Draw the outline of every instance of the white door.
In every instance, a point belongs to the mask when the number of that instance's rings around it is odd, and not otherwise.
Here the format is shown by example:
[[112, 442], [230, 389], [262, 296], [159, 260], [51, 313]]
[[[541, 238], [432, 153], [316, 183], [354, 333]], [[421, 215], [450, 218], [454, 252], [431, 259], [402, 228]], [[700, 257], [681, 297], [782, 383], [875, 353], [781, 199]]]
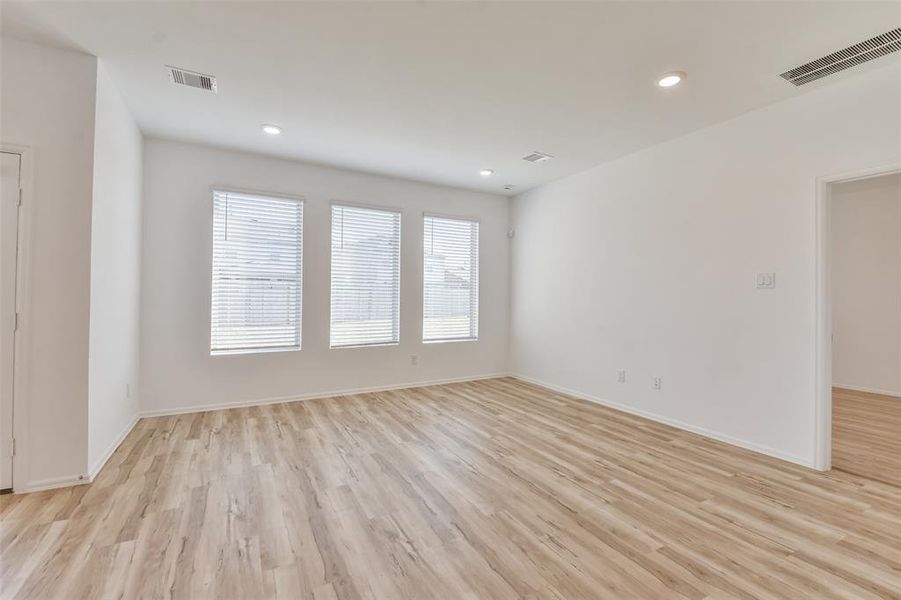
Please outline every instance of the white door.
[[16, 279], [18, 240], [18, 211], [20, 178], [20, 155], [2, 152], [0, 156], [0, 490], [12, 489], [13, 423], [14, 342], [16, 326]]

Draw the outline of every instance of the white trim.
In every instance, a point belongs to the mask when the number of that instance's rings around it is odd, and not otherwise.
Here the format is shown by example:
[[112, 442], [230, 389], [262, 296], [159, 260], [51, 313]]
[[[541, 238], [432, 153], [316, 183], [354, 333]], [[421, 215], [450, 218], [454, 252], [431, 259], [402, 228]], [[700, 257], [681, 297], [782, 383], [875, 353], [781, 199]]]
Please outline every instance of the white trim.
[[385, 212], [392, 213], [403, 214], [403, 209], [395, 206], [374, 204], [360, 202], [331, 199], [329, 202], [329, 213], [331, 219], [331, 207], [335, 206]]
[[693, 425], [654, 413], [594, 396], [589, 394], [522, 375], [511, 373], [510, 377], [554, 391], [647, 419], [693, 433], [734, 446], [813, 469], [813, 463], [808, 459], [786, 453], [776, 449]]
[[233, 408], [238, 408], [335, 397], [349, 395], [424, 387], [507, 377], [509, 373], [495, 373], [473, 376], [363, 388], [359, 388], [261, 399], [166, 409], [142, 411], [124, 431], [89, 474], [69, 476], [30, 482], [15, 490], [16, 494], [29, 493], [90, 483], [94, 480], [108, 460], [141, 419], [151, 417], [169, 416]]
[[832, 388], [838, 388], [853, 391], [875, 394], [893, 397], [897, 398], [901, 398], [901, 391], [893, 391], [883, 390], [875, 388], [871, 388], [860, 386], [849, 385], [840, 383], [834, 383]]
[[354, 388], [330, 391], [314, 392], [305, 394], [274, 397], [201, 405], [149, 410], [141, 412], [141, 417], [149, 417], [168, 416], [234, 408], [239, 408], [327, 398], [385, 391], [389, 391], [475, 381], [507, 377], [509, 373], [492, 373], [488, 374], [436, 380], [404, 383], [362, 388]]
[[29, 482], [23, 486], [17, 486], [14, 490], [14, 494], [22, 494], [61, 488], [91, 483], [99, 473], [124, 440], [129, 435], [140, 420], [141, 415], [137, 415], [112, 443], [102, 457], [97, 460], [89, 472], [85, 474], [46, 479]]
[[650, 412], [607, 400], [582, 392], [519, 374], [501, 372], [474, 376], [360, 388], [240, 401], [144, 411], [132, 421], [88, 475], [64, 477], [31, 482], [22, 488], [16, 490], [16, 494], [27, 493], [88, 483], [94, 480], [108, 460], [141, 419], [152, 417], [170, 416], [234, 408], [239, 408], [353, 395], [383, 391], [399, 390], [510, 377], [560, 393], [671, 426], [731, 445], [807, 467], [813, 468], [811, 461], [765, 446], [695, 426]]
[[830, 192], [831, 184], [858, 180], [901, 172], [901, 162], [895, 162], [886, 165], [817, 178], [816, 183], [815, 216], [815, 240], [814, 266], [816, 278], [814, 293], [815, 318], [814, 347], [815, 396], [813, 405], [815, 429], [814, 468], [824, 471], [831, 469], [832, 439], [832, 344], [831, 285], [829, 272], [830, 246], [829, 242], [831, 213]]
[[82, 475], [68, 476], [34, 481], [27, 484], [14, 490], [16, 495], [56, 489], [79, 485], [88, 484], [89, 480], [86, 474]]
[[260, 354], [286, 352], [298, 352], [303, 349], [299, 346], [290, 346], [288, 347], [270, 347], [248, 348], [225, 350], [210, 350], [210, 356], [224, 356], [250, 354]]
[[466, 338], [452, 338], [436, 339], [422, 340], [421, 344], [441, 344], [448, 343], [471, 342], [478, 342], [480, 338], [476, 337], [468, 337]]
[[303, 204], [306, 199], [304, 196], [295, 195], [279, 192], [275, 192], [246, 189], [225, 185], [212, 185], [209, 187], [211, 194], [220, 193], [241, 195], [253, 197], [271, 198], [278, 199], [295, 201]]
[[141, 418], [140, 414], [136, 414], [131, 421], [112, 442], [106, 451], [95, 463], [90, 469], [87, 477], [89, 482], [93, 482], [96, 477], [127, 436], [130, 434]]
[[453, 220], [480, 224], [480, 220], [478, 217], [468, 216], [456, 215], [426, 211], [422, 211], [423, 220], [428, 217], [449, 220]]
[[378, 342], [359, 344], [333, 346], [329, 346], [328, 350], [343, 350], [367, 348], [388, 347], [401, 345], [399, 341], [395, 341], [393, 342]]
[[31, 283], [32, 227], [34, 195], [34, 176], [35, 150], [29, 146], [0, 142], [0, 151], [20, 155], [19, 187], [21, 188], [21, 202], [18, 215], [18, 246], [20, 251], [17, 262], [16, 283], [16, 311], [22, 318], [14, 339], [14, 356], [13, 435], [16, 446], [16, 452], [12, 461], [12, 484], [14, 492], [19, 487], [16, 482], [26, 477], [29, 472], [29, 462], [28, 413], [30, 406], [30, 382], [26, 374], [30, 372], [31, 346], [31, 327], [29, 310], [31, 295]]

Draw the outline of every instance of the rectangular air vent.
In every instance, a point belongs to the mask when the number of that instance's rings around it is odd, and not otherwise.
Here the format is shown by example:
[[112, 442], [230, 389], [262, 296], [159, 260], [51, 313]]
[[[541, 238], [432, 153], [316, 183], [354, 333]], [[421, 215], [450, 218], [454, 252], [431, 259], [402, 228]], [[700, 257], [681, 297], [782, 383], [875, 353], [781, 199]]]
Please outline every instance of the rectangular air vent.
[[521, 158], [527, 162], [538, 163], [544, 162], [550, 160], [555, 157], [551, 155], [536, 151], [526, 156]]
[[851, 46], [787, 71], [779, 75], [796, 86], [802, 85], [897, 51], [901, 50], [901, 28], [897, 28], [883, 34]]
[[180, 85], [184, 85], [217, 93], [217, 82], [215, 76], [195, 72], [168, 65], [166, 67], [169, 73], [169, 77], [172, 82]]

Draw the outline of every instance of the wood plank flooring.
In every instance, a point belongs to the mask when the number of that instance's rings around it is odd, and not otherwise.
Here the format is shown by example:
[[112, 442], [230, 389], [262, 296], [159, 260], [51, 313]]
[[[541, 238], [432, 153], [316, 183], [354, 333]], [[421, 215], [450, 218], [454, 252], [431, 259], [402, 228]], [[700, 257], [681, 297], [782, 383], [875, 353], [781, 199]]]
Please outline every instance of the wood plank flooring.
[[833, 388], [833, 468], [901, 486], [901, 398], [877, 394]]
[[226, 598], [394, 599], [783, 598], [901, 598], [901, 489], [841, 472], [818, 473], [510, 379], [493, 380], [141, 420], [91, 486], [0, 498], [0, 595], [4, 598]]

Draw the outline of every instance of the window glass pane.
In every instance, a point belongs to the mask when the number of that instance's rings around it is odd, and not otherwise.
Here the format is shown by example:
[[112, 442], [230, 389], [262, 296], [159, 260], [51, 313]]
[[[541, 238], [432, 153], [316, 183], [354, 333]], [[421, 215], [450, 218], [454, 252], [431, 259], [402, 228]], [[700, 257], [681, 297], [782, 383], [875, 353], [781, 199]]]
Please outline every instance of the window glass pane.
[[332, 205], [331, 280], [331, 311], [330, 344], [331, 348], [340, 347], [397, 343], [399, 339], [400, 243], [401, 216], [399, 212], [340, 205]]
[[299, 349], [301, 345], [302, 237], [302, 202], [298, 200], [216, 191], [213, 195], [213, 250], [212, 273], [211, 352], [215, 354], [272, 349]]
[[478, 238], [479, 222], [466, 220], [427, 216], [424, 219], [423, 244], [424, 256], [423, 285], [423, 341], [442, 341], [472, 339], [478, 339]]

